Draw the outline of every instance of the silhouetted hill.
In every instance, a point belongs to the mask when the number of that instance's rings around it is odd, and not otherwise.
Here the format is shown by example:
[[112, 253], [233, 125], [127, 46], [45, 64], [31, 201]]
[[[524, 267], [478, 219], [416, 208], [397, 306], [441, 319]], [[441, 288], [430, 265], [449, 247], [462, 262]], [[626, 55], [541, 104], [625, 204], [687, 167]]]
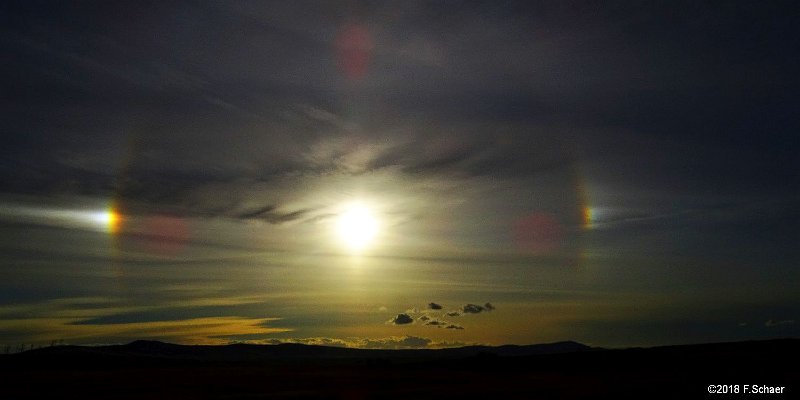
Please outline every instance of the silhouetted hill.
[[252, 399], [275, 398], [308, 399], [430, 399], [434, 398], [561, 399], [610, 398], [684, 399], [691, 398], [730, 398], [707, 393], [709, 385], [737, 385], [741, 394], [745, 385], [776, 388], [783, 387], [782, 394], [760, 395], [772, 398], [797, 398], [800, 391], [800, 368], [796, 362], [800, 353], [800, 339], [777, 340], [608, 350], [592, 348], [572, 341], [530, 346], [470, 347], [434, 350], [367, 350], [293, 344], [271, 345], [185, 346], [151, 341], [138, 341], [125, 345], [92, 347], [62, 346], [0, 356], [0, 371], [6, 384], [0, 386], [0, 399], [79, 397], [85, 399]]
[[469, 357], [488, 357], [492, 356], [515, 357], [573, 352], [591, 350], [591, 347], [575, 342], [563, 342], [520, 346], [510, 345], [497, 347], [485, 346], [470, 346], [458, 348], [430, 349], [400, 349], [396, 350], [376, 349], [363, 349], [297, 344], [290, 343], [273, 345], [237, 344], [212, 346], [171, 344], [157, 341], [139, 340], [123, 345], [95, 346], [59, 346], [37, 349], [14, 355], [17, 363], [38, 363], [46, 361], [49, 365], [68, 363], [75, 365], [96, 362], [103, 362], [107, 365], [115, 363], [138, 363], [215, 362], [301, 363], [310, 360], [317, 362], [351, 362], [367, 360], [384, 360], [398, 362], [462, 359]]

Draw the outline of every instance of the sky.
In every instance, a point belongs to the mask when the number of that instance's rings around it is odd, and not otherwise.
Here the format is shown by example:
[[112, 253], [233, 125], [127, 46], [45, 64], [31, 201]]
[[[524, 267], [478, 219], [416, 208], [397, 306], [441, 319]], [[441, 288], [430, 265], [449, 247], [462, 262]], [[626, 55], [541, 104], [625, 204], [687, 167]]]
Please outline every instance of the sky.
[[147, 339], [193, 344], [290, 342], [372, 348], [412, 348], [539, 343], [572, 340], [595, 346], [622, 347], [800, 337], [800, 263], [799, 40], [797, 6], [790, 2], [595, 2], [251, 1], [89, 2], [5, 1], [0, 6], [0, 106], [0, 345], [101, 344]]

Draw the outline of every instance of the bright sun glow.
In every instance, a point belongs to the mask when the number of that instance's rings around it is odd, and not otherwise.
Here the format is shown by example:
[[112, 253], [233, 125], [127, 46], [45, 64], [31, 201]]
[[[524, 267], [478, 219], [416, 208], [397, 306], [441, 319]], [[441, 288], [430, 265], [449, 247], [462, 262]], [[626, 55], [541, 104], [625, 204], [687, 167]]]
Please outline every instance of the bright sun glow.
[[93, 219], [102, 226], [108, 232], [114, 234], [118, 232], [122, 221], [122, 217], [117, 211], [113, 209], [109, 209], [109, 210], [98, 212], [93, 215]]
[[374, 215], [369, 208], [359, 203], [354, 203], [347, 207], [340, 215], [338, 221], [338, 233], [340, 238], [347, 246], [351, 251], [358, 252], [363, 250], [371, 244], [377, 233], [378, 229], [378, 222]]

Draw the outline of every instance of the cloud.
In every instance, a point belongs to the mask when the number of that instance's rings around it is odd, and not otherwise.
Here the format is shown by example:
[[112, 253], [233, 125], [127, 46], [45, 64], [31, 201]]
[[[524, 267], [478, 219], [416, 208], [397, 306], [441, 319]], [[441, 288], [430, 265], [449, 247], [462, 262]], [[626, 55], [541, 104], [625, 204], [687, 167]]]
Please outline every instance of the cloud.
[[463, 315], [460, 312], [456, 311], [451, 311], [446, 314], [447, 316], [456, 317]]
[[213, 317], [209, 317], [155, 321], [133, 322], [106, 324], [101, 323], [91, 324], [80, 323], [81, 319], [68, 316], [58, 317], [0, 320], [0, 331], [5, 335], [26, 331], [27, 340], [38, 342], [47, 342], [55, 338], [64, 338], [71, 343], [114, 343], [127, 342], [139, 339], [149, 339], [169, 341], [177, 343], [217, 345], [229, 343], [232, 338], [248, 335], [262, 337], [267, 337], [272, 334], [288, 332], [292, 329], [268, 326], [278, 318]]
[[435, 319], [427, 322], [425, 325], [430, 326], [440, 327], [448, 325], [448, 322], [436, 320]]
[[428, 347], [432, 341], [431, 339], [415, 336], [404, 336], [400, 337], [394, 337], [379, 339], [368, 339], [363, 341], [360, 347], [371, 349], [414, 349]]
[[[326, 56], [330, 43], [318, 33], [334, 31], [338, 27], [312, 11], [285, 6], [276, 18], [294, 22], [293, 27], [264, 13], [245, 14], [225, 3], [211, 7], [229, 24], [189, 7], [174, 13], [153, 9], [142, 20], [121, 22], [114, 17], [92, 19], [95, 29], [80, 31], [53, 19], [39, 24], [28, 21], [35, 14], [12, 10], [21, 23], [11, 29], [12, 46], [30, 56], [13, 58], [3, 71], [30, 71], [24, 76], [6, 73], [9, 95], [21, 94], [9, 117], [9, 131], [36, 131], [44, 143], [61, 144], [74, 166], [69, 173], [102, 172], [75, 176], [85, 190], [98, 191], [114, 186], [113, 166], [127, 156], [160, 171], [184, 171], [165, 183], [224, 179], [268, 173], [313, 170], [319, 165], [338, 164], [346, 171], [361, 171], [387, 152], [383, 165], [396, 165], [412, 174], [425, 171], [459, 170], [469, 172], [520, 174], [560, 162], [571, 163], [572, 141], [546, 139], [548, 130], [510, 129], [502, 122], [516, 119], [573, 120], [565, 116], [582, 115], [580, 124], [606, 126], [610, 117], [623, 126], [664, 125], [669, 131], [677, 124], [701, 127], [704, 116], [689, 112], [697, 105], [691, 102], [677, 102], [701, 75], [683, 74], [677, 84], [666, 85], [661, 77], [667, 70], [660, 54], [634, 30], [629, 33], [634, 43], [622, 51], [606, 31], [617, 23], [605, 17], [587, 24], [561, 23], [574, 17], [519, 9], [519, 19], [504, 12], [491, 12], [498, 17], [486, 19], [484, 7], [463, 7], [464, 22], [435, 33], [417, 27], [431, 25], [430, 15], [440, 15], [439, 5], [421, 6], [435, 10], [407, 16], [409, 25], [391, 23], [383, 27], [388, 40], [371, 72], [377, 92], [392, 93], [372, 104], [361, 104], [363, 114], [395, 126], [399, 115], [428, 115], [395, 135], [400, 142], [407, 132], [424, 132], [407, 147], [388, 152], [373, 144], [361, 144], [360, 130], [379, 132], [385, 130], [351, 116], [320, 93], [335, 93], [340, 87], [330, 63]], [[40, 168], [6, 168], [10, 189], [23, 190], [29, 181], [47, 180], [59, 169], [49, 161], [54, 153], [37, 140], [12, 140], [9, 153]], [[187, 45], [184, 35], [165, 35], [158, 45], [139, 43], [140, 49], [120, 45], [127, 36], [156, 31], [171, 32], [181, 19], [199, 24], [197, 30], [214, 34]], [[58, 117], [44, 122], [29, 115], [69, 115], [77, 105], [99, 116], [88, 121], [73, 120], [66, 128]], [[770, 51], [752, 65], [771, 66], [773, 71], [790, 71], [788, 60]], [[550, 35], [531, 41], [521, 20], [555, 29]], [[678, 28], [665, 41], [667, 47], [685, 45], [687, 35], [697, 32]], [[712, 63], [696, 71], [714, 71], [718, 57], [673, 59], [677, 63]], [[748, 32], [721, 18], [719, 34]], [[722, 96], [712, 115], [735, 105], [735, 96]], [[642, 76], [634, 80], [620, 80], [619, 64]], [[64, 6], [65, 21], [80, 18], [81, 8]], [[130, 52], [154, 56], [119, 64]], [[487, 61], [486, 53], [514, 61], [500, 65]], [[421, 58], [445, 67], [418, 70]], [[627, 18], [646, 18], [642, 10], [626, 10]], [[74, 103], [58, 100], [76, 86]], [[104, 102], [102, 93], [120, 93], [116, 102]], [[430, 132], [443, 132], [450, 140], [432, 141]], [[141, 147], [133, 155], [127, 145], [132, 139]], [[702, 49], [703, 41], [693, 44], [687, 56]], [[88, 44], [77, 52], [71, 44], [79, 40]], [[666, 95], [649, 96], [652, 84]], [[245, 62], [229, 55], [255, 54]], [[454, 123], [469, 118], [470, 130]], [[473, 52], [442, 51], [470, 46]], [[754, 37], [734, 36], [753, 46]], [[154, 186], [145, 185], [146, 190], [168, 195]], [[205, 177], [197, 175], [211, 166], [215, 169]], [[128, 138], [131, 131], [141, 131], [141, 138]], [[284, 54], [278, 59], [263, 55], [274, 52]], [[311, 147], [311, 157], [296, 156]], [[619, 63], [638, 54], [634, 63]], [[45, 26], [43, 34], [29, 27]], [[668, 118], [672, 115], [692, 115], [684, 118]], [[446, 66], [464, 65], [456, 71]], [[221, 54], [210, 60], [205, 54]], [[497, 135], [500, 140], [482, 140]], [[265, 26], [272, 34], [262, 35]], [[708, 14], [712, 20], [723, 15]]]
[[468, 304], [462, 307], [462, 309], [464, 313], [475, 314], [479, 313], [485, 310], [483, 306], [472, 304]]
[[413, 323], [413, 318], [407, 314], [403, 313], [401, 313], [389, 321], [393, 324], [396, 325], [403, 325]]
[[238, 214], [237, 217], [241, 219], [245, 219], [258, 218], [266, 214], [271, 213], [276, 209], [276, 205], [266, 205], [268, 206], [261, 207], [254, 210], [251, 210], [244, 212]]
[[265, 344], [276, 345], [289, 343], [320, 346], [341, 347], [355, 347], [352, 342], [344, 339], [324, 337], [314, 337], [312, 338], [297, 338], [279, 339], [275, 338], [266, 340], [245, 341], [245, 342], [257, 344]]
[[252, 220], [262, 220], [272, 224], [279, 224], [299, 219], [307, 215], [312, 210], [305, 209], [289, 212], [283, 212], [277, 211], [277, 207], [274, 205], [268, 205], [257, 209], [241, 212], [233, 216], [239, 219]]
[[277, 338], [265, 340], [253, 340], [247, 342], [257, 344], [279, 344], [290, 343], [338, 347], [378, 349], [402, 349], [436, 347], [457, 347], [466, 345], [465, 343], [455, 342], [434, 342], [428, 338], [413, 336], [394, 336], [382, 338], [362, 338], [358, 337], [338, 338], [321, 337], [303, 338]]
[[484, 306], [473, 304], [468, 304], [463, 306], [462, 310], [464, 313], [475, 314], [480, 313], [484, 311], [491, 311], [495, 309], [495, 308], [492, 304], [487, 302]]
[[446, 326], [446, 329], [463, 330], [464, 328], [462, 326], [454, 324], [449, 324], [451, 325]]
[[[431, 339], [419, 337], [411, 336], [406, 336], [400, 340], [387, 343], [393, 343], [401, 347], [415, 348], [424, 347], [428, 346], [431, 342]], [[386, 346], [387, 342], [385, 341], [381, 343]]]
[[436, 310], [438, 310], [442, 309], [442, 306], [436, 303], [432, 302], [428, 304], [429, 309]]
[[786, 325], [790, 325], [795, 323], [795, 320], [786, 320], [774, 321], [771, 319], [765, 322], [765, 327], [772, 327]]

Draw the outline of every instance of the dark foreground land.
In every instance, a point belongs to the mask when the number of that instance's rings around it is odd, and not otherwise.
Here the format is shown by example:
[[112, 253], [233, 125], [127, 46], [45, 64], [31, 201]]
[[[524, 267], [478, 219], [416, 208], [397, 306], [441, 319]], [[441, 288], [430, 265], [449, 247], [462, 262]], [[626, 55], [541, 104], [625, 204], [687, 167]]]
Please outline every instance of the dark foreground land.
[[[0, 387], [0, 398], [155, 399], [414, 399], [437, 398], [536, 399], [626, 398], [715, 399], [738, 398], [780, 399], [800, 398], [800, 339], [778, 340], [616, 350], [594, 349], [572, 342], [530, 346], [478, 347], [440, 350], [409, 350], [391, 351], [346, 349], [298, 345], [274, 345], [184, 346], [142, 341], [120, 346], [88, 347], [60, 346], [0, 356], [0, 371], [3, 383]], [[754, 390], [783, 387], [781, 394], [744, 394]], [[733, 392], [737, 384], [739, 393], [709, 394], [709, 385], [729, 385], [713, 389]]]

